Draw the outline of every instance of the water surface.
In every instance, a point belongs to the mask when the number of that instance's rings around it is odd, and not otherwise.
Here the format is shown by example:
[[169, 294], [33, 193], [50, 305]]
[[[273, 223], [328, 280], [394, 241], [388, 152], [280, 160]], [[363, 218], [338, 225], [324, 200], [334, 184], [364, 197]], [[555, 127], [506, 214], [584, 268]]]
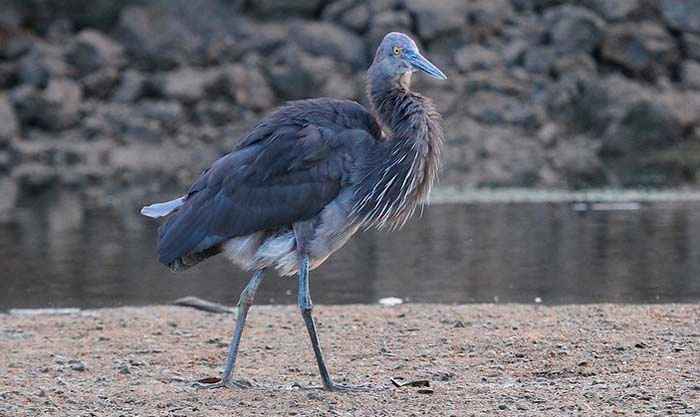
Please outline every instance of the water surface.
[[[359, 235], [311, 275], [312, 297], [317, 304], [373, 303], [383, 297], [393, 296], [417, 302], [462, 303], [485, 302], [541, 302], [549, 304], [616, 302], [620, 303], [700, 302], [700, 203], [696, 202], [643, 203], [638, 210], [576, 211], [571, 203], [542, 203], [440, 204], [431, 206], [399, 232], [366, 232]], [[46, 203], [26, 205], [14, 224], [0, 226], [0, 251], [3, 255], [0, 285], [0, 309], [27, 307], [96, 307], [166, 303], [183, 296], [192, 295], [233, 305], [248, 276], [218, 256], [184, 273], [174, 274], [156, 262], [154, 251], [157, 222], [135, 215], [136, 208], [84, 212], [77, 202], [65, 197]], [[261, 303], [295, 303], [295, 280], [268, 274], [261, 287], [257, 301]]]

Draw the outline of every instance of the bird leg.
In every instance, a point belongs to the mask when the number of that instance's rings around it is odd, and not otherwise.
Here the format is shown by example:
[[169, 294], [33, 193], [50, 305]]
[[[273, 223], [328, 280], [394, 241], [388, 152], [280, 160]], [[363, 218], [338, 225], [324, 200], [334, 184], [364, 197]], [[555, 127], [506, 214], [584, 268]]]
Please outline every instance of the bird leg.
[[240, 295], [237, 310], [237, 319], [235, 327], [234, 334], [229, 346], [228, 353], [221, 381], [213, 383], [203, 383], [199, 382], [194, 385], [200, 388], [212, 388], [227, 387], [248, 388], [252, 386], [249, 382], [232, 380], [232, 375], [236, 361], [239, 347], [248, 312], [254, 301], [254, 297], [263, 277], [263, 271], [258, 269], [254, 274], [250, 281]]
[[366, 389], [368, 387], [358, 386], [352, 386], [337, 384], [331, 378], [324, 360], [314, 320], [312, 314], [313, 305], [310, 296], [308, 275], [309, 277], [309, 259], [308, 255], [302, 255], [299, 264], [299, 276], [298, 305], [307, 328], [324, 387], [329, 390], [333, 391]]

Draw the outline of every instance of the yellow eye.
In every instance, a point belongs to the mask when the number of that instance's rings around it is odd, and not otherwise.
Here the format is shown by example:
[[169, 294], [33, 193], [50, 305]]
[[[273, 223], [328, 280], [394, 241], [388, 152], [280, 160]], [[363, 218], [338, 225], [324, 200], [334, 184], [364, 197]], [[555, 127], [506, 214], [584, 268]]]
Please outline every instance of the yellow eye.
[[402, 50], [402, 48], [398, 46], [394, 46], [393, 51], [394, 55], [399, 56]]

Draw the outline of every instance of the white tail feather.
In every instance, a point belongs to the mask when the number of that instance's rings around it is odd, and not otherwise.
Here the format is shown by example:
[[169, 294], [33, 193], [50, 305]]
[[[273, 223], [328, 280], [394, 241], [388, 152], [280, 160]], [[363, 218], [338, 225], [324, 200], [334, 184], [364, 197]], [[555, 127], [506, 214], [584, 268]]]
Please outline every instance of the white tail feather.
[[142, 215], [153, 218], [157, 218], [162, 217], [167, 215], [180, 206], [184, 203], [185, 198], [184, 196], [173, 200], [161, 203], [158, 203], [143, 207], [140, 212]]

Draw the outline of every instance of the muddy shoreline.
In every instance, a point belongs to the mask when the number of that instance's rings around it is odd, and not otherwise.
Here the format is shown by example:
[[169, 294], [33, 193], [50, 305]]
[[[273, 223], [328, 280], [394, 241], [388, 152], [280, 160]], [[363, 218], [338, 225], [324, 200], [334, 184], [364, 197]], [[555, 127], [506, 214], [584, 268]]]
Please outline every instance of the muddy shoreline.
[[[0, 315], [0, 416], [103, 416], [320, 415], [363, 416], [425, 415], [458, 416], [485, 415], [539, 416], [589, 415], [697, 415], [700, 411], [700, 365], [697, 360], [700, 343], [700, 306], [696, 304], [547, 306], [477, 304], [460, 306], [408, 304], [390, 308], [375, 306], [316, 306], [320, 334], [330, 368], [339, 382], [371, 383], [377, 390], [348, 394], [286, 388], [293, 384], [312, 385], [320, 383], [301, 318], [294, 306], [256, 306], [250, 315], [239, 361], [238, 376], [252, 381], [258, 388], [245, 390], [197, 390], [190, 385], [193, 380], [218, 375], [234, 322], [233, 315], [208, 313], [184, 307], [164, 306], [88, 310], [61, 315]], [[419, 388], [395, 388], [389, 379], [429, 380], [433, 394], [418, 393]]]

